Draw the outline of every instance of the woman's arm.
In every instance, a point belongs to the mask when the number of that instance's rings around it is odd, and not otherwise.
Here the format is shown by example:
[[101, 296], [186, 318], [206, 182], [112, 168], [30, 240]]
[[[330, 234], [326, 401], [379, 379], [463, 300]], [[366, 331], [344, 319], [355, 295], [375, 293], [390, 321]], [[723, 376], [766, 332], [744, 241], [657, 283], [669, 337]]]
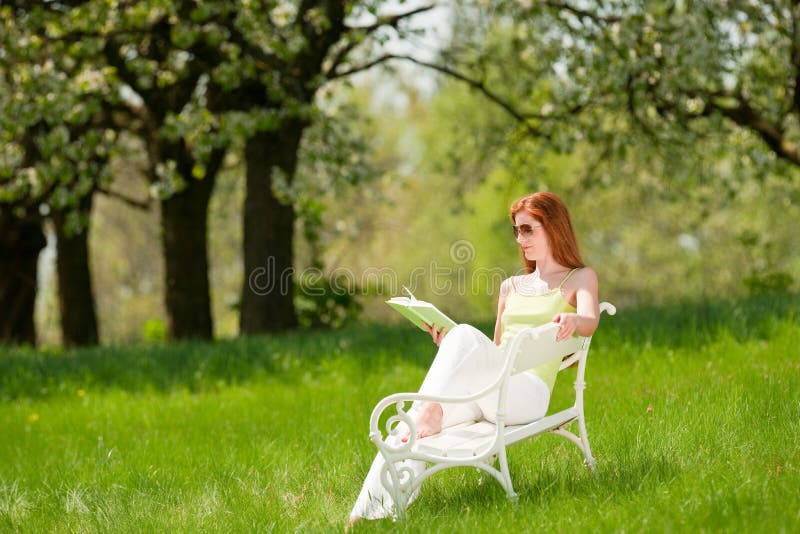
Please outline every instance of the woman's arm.
[[599, 311], [598, 280], [596, 272], [587, 266], [577, 272], [568, 282], [568, 290], [574, 290], [576, 313], [560, 313], [555, 316], [552, 321], [561, 325], [557, 336], [557, 340], [567, 339], [575, 333], [581, 336], [587, 337], [592, 335], [598, 326], [600, 313]]
[[[501, 319], [505, 306], [506, 299], [511, 287], [511, 279], [505, 279], [500, 286], [500, 293], [498, 301], [498, 308], [493, 340], [496, 345], [500, 345], [501, 336], [502, 334]], [[425, 324], [426, 329], [431, 336], [433, 342], [434, 342], [438, 347], [448, 331], [444, 328], [438, 329], [436, 325], [429, 325]]]
[[429, 325], [423, 322], [423, 324], [426, 329], [431, 336], [433, 342], [438, 346], [440, 345], [447, 332], [447, 329], [443, 327], [439, 327], [435, 324], [433, 325]]
[[493, 340], [496, 346], [500, 344], [502, 333], [501, 318], [505, 307], [506, 299], [511, 287], [511, 280], [510, 278], [503, 281], [500, 287], [500, 294], [498, 300], [497, 316], [496, 321]]

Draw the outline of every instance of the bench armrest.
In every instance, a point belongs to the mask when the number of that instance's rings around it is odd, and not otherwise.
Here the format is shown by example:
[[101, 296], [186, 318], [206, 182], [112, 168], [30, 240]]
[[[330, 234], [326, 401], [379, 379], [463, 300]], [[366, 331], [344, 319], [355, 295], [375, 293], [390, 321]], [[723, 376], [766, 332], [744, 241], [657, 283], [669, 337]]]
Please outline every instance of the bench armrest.
[[500, 388], [507, 374], [508, 369], [504, 368], [495, 381], [479, 392], [466, 396], [448, 396], [434, 395], [406, 392], [393, 394], [385, 397], [379, 401], [373, 410], [370, 419], [370, 439], [380, 447], [379, 442], [386, 446], [378, 421], [385, 410], [395, 404], [396, 413], [390, 416], [386, 423], [387, 436], [395, 433], [397, 424], [404, 423], [409, 427], [410, 437], [407, 443], [403, 445], [400, 449], [411, 448], [416, 440], [416, 424], [405, 408], [406, 403], [421, 402], [431, 402], [453, 404], [461, 404], [475, 401], [489, 393]]
[[[584, 354], [581, 350], [564, 358], [559, 368], [559, 372], [576, 364]], [[604, 312], [612, 316], [616, 314], [616, 307], [608, 302], [603, 302], [599, 304], [600, 314]], [[587, 352], [591, 341], [591, 336], [584, 338], [583, 347]]]

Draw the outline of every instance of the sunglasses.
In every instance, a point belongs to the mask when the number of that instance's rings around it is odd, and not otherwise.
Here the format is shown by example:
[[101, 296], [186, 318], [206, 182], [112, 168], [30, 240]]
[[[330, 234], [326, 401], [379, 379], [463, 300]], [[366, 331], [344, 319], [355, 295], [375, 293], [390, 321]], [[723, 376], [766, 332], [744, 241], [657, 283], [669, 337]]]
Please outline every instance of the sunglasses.
[[521, 235], [526, 238], [533, 236], [536, 230], [542, 227], [542, 225], [521, 224], [512, 226], [515, 238]]

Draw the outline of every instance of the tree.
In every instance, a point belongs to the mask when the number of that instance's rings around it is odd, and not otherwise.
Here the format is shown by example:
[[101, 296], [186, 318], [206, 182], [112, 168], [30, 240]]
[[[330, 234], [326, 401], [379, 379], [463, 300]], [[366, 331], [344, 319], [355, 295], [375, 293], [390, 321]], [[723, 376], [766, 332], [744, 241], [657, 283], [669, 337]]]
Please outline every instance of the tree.
[[[169, 11], [170, 3], [154, 2], [116, 7], [100, 2], [86, 2], [36, 4], [18, 3], [2, 8], [10, 42], [20, 43], [9, 50], [10, 65], [20, 74], [9, 80], [18, 105], [37, 93], [41, 118], [32, 117], [28, 124], [42, 128], [58, 141], [65, 137], [74, 147], [65, 157], [51, 146], [48, 154], [25, 153], [36, 163], [28, 166], [38, 180], [45, 183], [41, 159], [51, 157], [70, 160], [72, 171], [60, 160], [52, 172], [76, 176], [51, 188], [71, 206], [91, 206], [91, 200], [84, 198], [110, 182], [107, 169], [108, 150], [101, 156], [102, 171], [90, 168], [97, 159], [83, 149], [93, 146], [79, 129], [87, 125], [101, 129], [100, 139], [108, 139], [112, 145], [119, 131], [128, 130], [144, 138], [149, 157], [148, 177], [161, 201], [163, 248], [166, 262], [166, 300], [173, 337], [211, 337], [212, 330], [207, 273], [206, 231], [206, 208], [226, 147], [205, 145], [206, 153], [193, 152], [192, 141], [165, 124], [196, 104], [204, 64], [183, 62], [170, 47], [172, 37], [166, 19], [179, 13]], [[93, 301], [85, 290], [78, 299], [75, 290], [89, 280], [88, 270], [68, 284], [63, 276], [80, 266], [89, 266], [87, 257], [71, 262], [67, 250], [85, 251], [85, 236], [79, 223], [76, 231], [60, 231], [62, 256], [58, 263], [62, 294], [70, 302], [61, 309], [71, 308], [70, 314], [74, 315], [75, 304]], [[47, 72], [67, 90], [34, 93], [23, 91], [26, 79]], [[55, 205], [54, 221], [67, 223], [71, 219]], [[74, 317], [74, 326], [95, 324], [86, 317]], [[84, 211], [76, 219], [87, 227], [88, 213]], [[31, 201], [31, 193], [23, 191], [18, 197]], [[29, 42], [34, 42], [33, 53], [24, 48]], [[6, 117], [14, 116], [10, 105]], [[207, 45], [202, 40], [197, 48]], [[69, 345], [71, 336], [64, 336]]]
[[18, 211], [14, 214], [4, 207], [0, 209], [0, 311], [0, 343], [21, 343], [36, 344], [36, 331], [34, 321], [34, 308], [38, 277], [37, 268], [39, 253], [46, 243], [38, 216], [32, 217]]
[[798, 125], [800, 114], [800, 38], [800, 5], [791, 1], [737, 2], [700, 2], [655, 4], [636, 13], [635, 22], [624, 28], [636, 61], [628, 76], [628, 106], [644, 130], [666, 123], [678, 124], [684, 131], [704, 133], [702, 128], [723, 128], [728, 134], [739, 127], [759, 138], [773, 155], [795, 166], [800, 166], [800, 144]]
[[51, 217], [55, 228], [57, 248], [56, 257], [60, 319], [62, 334], [62, 342], [64, 346], [81, 346], [97, 344], [99, 340], [97, 318], [90, 266], [89, 241], [89, 224], [71, 222], [69, 218], [78, 217], [89, 218], [92, 206], [93, 194], [88, 194], [81, 198], [75, 209], [55, 210]]
[[[24, 324], [33, 324], [32, 313], [36, 290], [38, 252], [44, 245], [41, 223], [49, 216], [53, 222], [58, 240], [58, 276], [63, 340], [66, 345], [80, 345], [97, 343], [97, 328], [89, 268], [86, 224], [93, 194], [108, 181], [107, 162], [109, 140], [102, 125], [105, 114], [102, 97], [91, 87], [84, 87], [92, 73], [85, 68], [80, 56], [67, 56], [59, 43], [50, 46], [31, 28], [37, 25], [34, 14], [5, 5], [0, 11], [2, 53], [0, 57], [0, 79], [4, 90], [0, 99], [0, 130], [3, 142], [0, 164], [0, 205], [4, 225], [9, 229], [4, 244], [5, 254], [11, 258], [15, 270], [9, 273], [7, 289], [26, 302], [9, 307], [12, 325], [14, 313], [24, 310]], [[21, 339], [35, 344], [34, 329], [20, 326]], [[14, 236], [29, 235], [29, 238], [15, 241]]]
[[[12, 2], [2, 12], [8, 28], [22, 21], [28, 39], [47, 44], [60, 62], [79, 67], [66, 76], [91, 74], [106, 112], [102, 126], [116, 132], [127, 130], [144, 139], [149, 161], [147, 177], [160, 201], [162, 218], [162, 243], [166, 269], [166, 301], [172, 337], [211, 337], [212, 327], [209, 302], [206, 238], [208, 200], [228, 146], [235, 138], [244, 139], [248, 170], [248, 193], [244, 211], [246, 274], [274, 260], [274, 275], [291, 274], [293, 231], [296, 215], [290, 194], [302, 133], [314, 117], [314, 95], [327, 80], [345, 76], [378, 63], [352, 64], [386, 38], [385, 30], [398, 30], [402, 21], [430, 7], [412, 9], [396, 15], [379, 16], [380, 1], [341, 2], [323, 1], [237, 3], [155, 0], [109, 4], [96, 0], [35, 4]], [[290, 282], [284, 290], [258, 295], [247, 279], [242, 290], [242, 331], [247, 333], [286, 328], [296, 325]], [[347, 24], [347, 19], [369, 21], [366, 25]]]
[[[758, 2], [742, 1], [691, 1], [623, 2], [542, 0], [531, 2], [476, 2], [493, 9], [477, 9], [473, 1], [461, 1], [458, 22], [468, 31], [455, 31], [456, 39], [435, 68], [445, 71], [452, 65], [473, 87], [494, 91], [526, 130], [557, 148], [570, 150], [578, 142], [606, 143], [612, 154], [625, 151], [624, 145], [643, 134], [660, 143], [690, 146], [697, 138], [744, 132], [761, 143], [762, 161], [768, 164], [770, 157], [779, 158], [794, 166], [800, 165], [799, 131], [800, 101], [798, 82], [800, 78], [800, 6], [787, 0]], [[501, 65], [491, 59], [504, 58]]]
[[[142, 138], [147, 149], [149, 164], [147, 178], [158, 192], [161, 210], [162, 248], [165, 264], [165, 301], [169, 319], [168, 330], [172, 338], [212, 338], [213, 326], [210, 308], [207, 240], [208, 206], [217, 172], [222, 164], [227, 146], [226, 140], [219, 137], [209, 144], [198, 140], [198, 135], [213, 134], [213, 125], [203, 121], [203, 95], [201, 86], [205, 71], [223, 61], [222, 53], [214, 46], [216, 28], [200, 28], [208, 19], [190, 2], [145, 2], [106, 9], [101, 3], [87, 2], [79, 8], [86, 15], [75, 17], [82, 22], [65, 31], [64, 38], [81, 37], [97, 26], [85, 20], [110, 26], [110, 31], [88, 34], [102, 51], [99, 60], [113, 69], [113, 75], [106, 78], [118, 90], [130, 91], [132, 95], [120, 100], [123, 126]], [[193, 38], [182, 32], [200, 31], [201, 35]]]
[[[291, 188], [303, 131], [312, 121], [315, 92], [328, 80], [361, 70], [347, 62], [366, 53], [385, 28], [398, 28], [399, 22], [427, 8], [423, 7], [392, 16], [378, 16], [379, 1], [347, 2], [318, 1], [249, 3], [169, 1], [154, 1], [114, 5], [93, 1], [48, 5], [34, 10], [51, 41], [63, 41], [80, 50], [92, 50], [96, 69], [103, 72], [116, 127], [129, 129], [144, 139], [150, 160], [149, 179], [160, 194], [167, 289], [166, 299], [172, 337], [210, 337], [212, 328], [208, 302], [207, 259], [205, 240], [207, 206], [216, 173], [233, 138], [244, 139], [248, 170], [248, 193], [244, 211], [245, 243], [245, 272], [250, 274], [274, 259], [274, 275], [291, 273], [293, 231], [296, 215], [290, 199], [275, 190]], [[242, 290], [242, 332], [249, 333], [295, 326], [296, 322], [290, 283], [283, 290], [261, 295], [253, 291], [247, 279]], [[371, 17], [371, 25], [347, 25], [345, 19]]]
[[[212, 78], [208, 89], [219, 96], [213, 99], [210, 109], [217, 111], [241, 109], [262, 118], [261, 123], [241, 133], [246, 140], [247, 190], [244, 211], [244, 239], [243, 250], [245, 278], [241, 295], [240, 332], [250, 334], [292, 328], [297, 325], [293, 290], [294, 230], [297, 214], [291, 193], [303, 134], [314, 118], [314, 99], [319, 89], [330, 80], [347, 76], [381, 62], [358, 58], [372, 52], [371, 47], [380, 42], [386, 29], [397, 30], [402, 21], [431, 7], [423, 7], [392, 15], [378, 15], [378, 9], [382, 3], [377, 1], [350, 2], [304, 1], [296, 5], [282, 4], [269, 11], [255, 12], [243, 9], [235, 20], [239, 26], [226, 22], [232, 41], [242, 49], [241, 60], [234, 61], [231, 76]], [[348, 24], [347, 17], [362, 18], [369, 16], [371, 23], [363, 25]], [[266, 35], [262, 35], [263, 28], [268, 28]]]

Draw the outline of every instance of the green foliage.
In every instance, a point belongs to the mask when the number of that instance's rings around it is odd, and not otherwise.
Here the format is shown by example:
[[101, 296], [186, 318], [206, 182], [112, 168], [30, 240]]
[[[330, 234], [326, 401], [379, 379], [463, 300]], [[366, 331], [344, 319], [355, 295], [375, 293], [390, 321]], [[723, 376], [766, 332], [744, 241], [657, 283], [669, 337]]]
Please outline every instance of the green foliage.
[[304, 271], [303, 276], [298, 277], [295, 282], [295, 304], [300, 326], [306, 328], [340, 328], [355, 323], [362, 309], [361, 303], [357, 300], [358, 288], [350, 287], [350, 281], [344, 276], [333, 278], [325, 277], [321, 270], [315, 271]]
[[[331, 20], [348, 13], [373, 19], [380, 3], [369, 1], [299, 6], [289, 2], [237, 3], [215, 0], [157, 0], [120, 5], [100, 0], [94, 0], [71, 5], [53, 4], [6, 6], [0, 10], [0, 38], [4, 52], [0, 57], [0, 129], [4, 142], [0, 154], [0, 199], [10, 203], [56, 189], [57, 210], [97, 183], [108, 186], [107, 158], [113, 151], [116, 133], [127, 130], [141, 137], [147, 145], [153, 192], [160, 199], [181, 190], [190, 179], [203, 179], [211, 153], [258, 132], [277, 130], [285, 120], [312, 120], [314, 94], [328, 79], [319, 64], [330, 52], [337, 65], [371, 45], [370, 30], [355, 38], [359, 31], [345, 27], [342, 20]], [[165, 145], [184, 142], [189, 154]], [[315, 39], [332, 41], [318, 49]]]
[[165, 322], [159, 319], [152, 318], [145, 321], [142, 330], [142, 339], [145, 341], [157, 341], [162, 342], [167, 340], [167, 328]]
[[794, 283], [794, 279], [789, 273], [783, 272], [770, 272], [766, 273], [753, 273], [745, 277], [743, 281], [745, 285], [751, 294], [768, 293], [785, 293]]
[[[586, 261], [600, 272], [601, 293], [621, 303], [671, 302], [698, 295], [740, 295], [766, 283], [751, 273], [792, 273], [800, 267], [793, 252], [793, 221], [798, 215], [797, 167], [774, 154], [755, 130], [735, 124], [719, 113], [691, 117], [663, 107], [665, 95], [723, 80], [747, 80], [751, 73], [730, 58], [737, 53], [726, 48], [734, 45], [722, 22], [733, 16], [745, 20], [738, 4], [729, 14], [716, 3], [706, 11], [697, 4], [629, 3], [601, 6], [590, 2], [578, 9], [566, 4], [492, 2], [493, 10], [469, 10], [470, 2], [463, 2], [452, 47], [442, 55], [527, 117], [525, 125], [515, 124], [477, 92], [470, 93], [457, 81], [442, 83], [422, 124], [426, 146], [424, 161], [426, 189], [438, 191], [435, 206], [422, 210], [420, 227], [442, 226], [442, 212], [462, 210], [495, 213], [508, 204], [489, 192], [493, 189], [521, 194], [537, 190], [551, 190], [565, 198], [572, 211]], [[458, 218], [452, 225], [468, 228], [477, 249], [495, 251], [487, 263], [511, 271], [511, 254], [501, 251], [503, 215]], [[751, 35], [754, 53], [773, 63], [787, 60], [787, 55], [768, 59], [764, 42], [784, 39], [761, 24]], [[767, 285], [792, 292], [794, 280], [778, 276]], [[759, 236], [753, 246], [744, 246], [738, 238], [745, 231]], [[429, 235], [422, 231], [397, 248], [405, 250]], [[771, 78], [773, 90], [784, 86], [778, 78]], [[442, 186], [457, 175], [458, 186]], [[647, 72], [659, 80], [655, 87], [647, 79]], [[431, 240], [443, 247], [448, 239]], [[662, 61], [656, 55], [671, 55]]]
[[[366, 151], [360, 139], [348, 136], [346, 110], [317, 109], [314, 100], [317, 91], [335, 76], [366, 61], [386, 37], [385, 26], [401, 37], [407, 32], [402, 18], [385, 17], [386, 3], [372, 0], [340, 2], [232, 2], [217, 0], [152, 0], [131, 3], [92, 0], [75, 3], [18, 3], [0, 8], [0, 180], [0, 202], [21, 203], [33, 211], [71, 208], [86, 194], [107, 188], [116, 176], [111, 174], [109, 162], [127, 171], [132, 167], [149, 182], [146, 196], [162, 201], [184, 190], [196, 180], [211, 179], [225, 151], [260, 132], [275, 131], [290, 123], [304, 128], [313, 122], [318, 125], [303, 146], [307, 178], [294, 179], [294, 153], [286, 157], [286, 172], [277, 174], [275, 194], [297, 207], [310, 248], [322, 249], [317, 233], [330, 189], [344, 182], [353, 188], [373, 175], [361, 156]], [[124, 137], [137, 137], [143, 161], [130, 152]], [[296, 150], [276, 134], [276, 145], [264, 148], [275, 152]], [[107, 292], [130, 294], [130, 285], [126, 282]], [[140, 321], [134, 321], [130, 331], [141, 332]], [[88, 225], [88, 217], [68, 219]], [[321, 266], [319, 253], [311, 264]], [[144, 314], [147, 318], [159, 312], [155, 309]]]
[[[409, 104], [398, 111], [375, 103], [371, 123], [355, 122], [351, 125], [371, 141], [370, 160], [385, 176], [362, 186], [359, 192], [335, 199], [324, 220], [325, 263], [334, 268], [345, 268], [359, 276], [377, 269], [392, 270], [394, 278], [375, 298], [366, 297], [364, 317], [375, 321], [395, 318], [382, 300], [400, 292], [400, 284], [416, 283], [416, 294], [434, 301], [458, 320], [494, 317], [499, 279], [518, 272], [520, 265], [517, 247], [508, 230], [508, 208], [513, 200], [534, 190], [550, 190], [562, 196], [570, 207], [585, 261], [600, 273], [601, 296], [624, 306], [679, 302], [702, 295], [708, 298], [750, 294], [745, 279], [753, 272], [797, 272], [800, 260], [793, 252], [796, 231], [792, 222], [800, 216], [800, 203], [786, 165], [758, 166], [740, 164], [738, 151], [751, 141], [729, 138], [724, 144], [714, 137], [697, 142], [691, 149], [678, 145], [655, 146], [646, 138], [632, 138], [625, 158], [607, 157], [603, 147], [581, 142], [573, 154], [556, 154], [545, 141], [518, 134], [503, 112], [487, 104], [482, 96], [454, 82], [443, 83], [438, 93], [427, 101], [408, 88], [399, 87]], [[468, 264], [455, 264], [449, 254], [451, 245], [463, 239], [471, 243], [475, 255]], [[450, 269], [452, 292], [433, 291], [431, 275], [435, 268]], [[467, 291], [458, 292], [458, 273], [463, 273]], [[371, 125], [392, 123], [395, 128], [373, 130]], [[746, 246], [740, 238], [745, 232], [756, 237]], [[786, 280], [786, 291], [796, 291], [796, 281]]]
[[[0, 356], [0, 448], [0, 522], [6, 530], [291, 531], [340, 532], [376, 451], [367, 436], [367, 421], [374, 404], [386, 394], [417, 388], [435, 351], [428, 338], [406, 324], [395, 328], [375, 327], [271, 336], [210, 343], [149, 344], [77, 350], [45, 355], [29, 349], [7, 349]], [[497, 483], [470, 470], [457, 469], [438, 474], [425, 483], [405, 522], [378, 521], [360, 524], [354, 532], [480, 532], [546, 530], [656, 530], [796, 531], [800, 520], [793, 506], [800, 475], [796, 446], [800, 373], [794, 353], [799, 340], [797, 295], [623, 311], [616, 317], [604, 319], [594, 339], [587, 372], [587, 427], [598, 466], [596, 475], [588, 474], [574, 445], [557, 437], [543, 437], [510, 448], [509, 463], [520, 502], [510, 504]], [[553, 404], [564, 403], [572, 392], [571, 375], [560, 377]]]
[[750, 271], [743, 279], [743, 284], [748, 290], [750, 294], [769, 293], [783, 293], [789, 291], [794, 283], [794, 277], [787, 272], [781, 270], [782, 257], [785, 253], [783, 247], [777, 243], [774, 235], [762, 235], [747, 229], [739, 236], [739, 240], [744, 248], [750, 251]]
[[689, 152], [713, 139], [725, 146], [733, 136], [741, 146], [726, 155], [737, 162], [726, 171], [735, 184], [756, 172], [769, 171], [782, 164], [795, 168], [800, 164], [796, 151], [800, 129], [794, 83], [797, 66], [794, 39], [799, 14], [786, 3], [742, 2], [583, 2], [579, 7], [568, 3], [532, 2], [491, 2], [493, 9], [485, 10], [485, 2], [461, 1], [451, 46], [442, 55], [511, 106], [524, 121], [518, 131], [532, 134], [557, 152], [572, 152], [585, 143], [601, 147], [603, 159], [624, 161], [647, 145], [654, 145], [656, 153], [679, 149]]
[[[329, 84], [312, 105], [291, 92], [299, 87], [312, 93], [322, 88], [323, 76], [299, 81], [287, 66], [315, 44], [294, 22], [297, 3], [154, 0], [119, 4], [93, 0], [68, 6], [50, 2], [23, 9], [0, 6], [0, 201], [10, 203], [48, 198], [43, 210], [73, 206], [81, 195], [133, 169], [155, 181], [145, 194], [162, 199], [182, 189], [189, 180], [204, 179], [211, 151], [232, 146], [234, 160], [241, 140], [297, 116], [314, 124], [304, 138], [297, 177], [277, 174], [275, 193], [295, 206], [300, 219], [297, 268], [394, 268], [398, 287], [418, 268], [461, 267], [468, 274], [496, 267], [511, 275], [518, 267], [514, 244], [506, 241], [505, 208], [514, 197], [539, 188], [553, 190], [569, 200], [587, 261], [601, 273], [602, 293], [623, 304], [678, 301], [691, 296], [796, 289], [793, 221], [798, 217], [797, 169], [771, 152], [760, 133], [730, 119], [730, 110], [743, 98], [791, 140], [799, 129], [791, 109], [791, 31], [794, 13], [780, 4], [692, 2], [543, 3], [539, 2], [457, 2], [453, 40], [439, 59], [476, 79], [527, 117], [523, 126], [457, 81], [443, 81], [430, 102], [406, 90], [392, 100], [409, 99], [407, 108], [381, 105], [371, 124], [353, 111], [373, 105], [369, 82], [347, 94], [344, 86]], [[218, 259], [216, 309], [225, 311], [225, 335], [237, 332], [231, 311], [237, 298], [237, 229], [211, 218]], [[154, 101], [157, 141], [186, 144], [192, 160], [179, 167], [172, 153], [155, 162], [132, 158], [149, 153], [147, 143], [132, 149], [118, 132], [127, 128], [144, 137], [140, 112]], [[341, 67], [354, 67], [385, 41], [389, 32], [349, 31], [325, 61], [353, 43]], [[492, 286], [487, 280], [474, 295], [443, 295], [444, 307], [483, 317], [493, 314]], [[107, 333], [133, 325], [114, 339], [139, 336], [145, 319], [158, 314], [158, 300], [151, 293], [127, 309], [136, 319], [107, 326]], [[385, 4], [376, 0], [344, 4], [351, 20], [373, 21]], [[100, 289], [107, 310], [125, 308], [112, 298], [138, 286], [132, 274], [122, 283]], [[452, 243], [467, 239], [477, 253], [471, 263], [453, 265], [449, 253]], [[94, 249], [107, 247], [106, 262], [122, 273], [117, 234], [112, 234]], [[262, 90], [270, 105], [248, 106], [241, 90], [253, 83]], [[317, 8], [307, 15], [314, 33], [330, 24]], [[386, 313], [381, 296], [365, 308], [370, 318]], [[108, 123], [101, 120], [108, 109], [133, 121]], [[760, 236], [751, 247], [737, 241], [744, 231]], [[111, 65], [109, 47], [125, 60]], [[68, 217], [78, 230], [87, 218]], [[112, 176], [107, 160], [122, 162]]]
[[[356, 127], [358, 111], [354, 103], [349, 101], [346, 96], [340, 96], [338, 102], [332, 101], [337, 90], [332, 88], [325, 92], [320, 104], [329, 108], [315, 111], [313, 124], [306, 130], [298, 155], [298, 167], [294, 177], [287, 177], [280, 174], [273, 176], [273, 187], [276, 197], [294, 205], [304, 238], [311, 250], [313, 257], [309, 260], [313, 267], [321, 267], [327, 237], [324, 222], [325, 211], [349, 192], [365, 186], [380, 176], [380, 172], [368, 157], [371, 145], [364, 132]], [[343, 93], [347, 90], [341, 87]]]
[[[108, 185], [112, 178], [106, 164], [114, 149], [116, 134], [101, 121], [105, 103], [116, 101], [118, 97], [105, 79], [111, 71], [84, 61], [90, 52], [84, 47], [76, 47], [65, 41], [49, 38], [41, 28], [56, 23], [46, 9], [35, 7], [29, 12], [7, 8], [0, 9], [0, 38], [4, 51], [0, 58], [0, 134], [4, 142], [0, 150], [0, 202], [14, 206], [25, 206], [38, 210], [40, 203], [45, 214], [51, 209], [68, 211], [77, 207], [81, 199], [98, 187]], [[85, 226], [85, 221], [70, 230], [79, 231]]]

